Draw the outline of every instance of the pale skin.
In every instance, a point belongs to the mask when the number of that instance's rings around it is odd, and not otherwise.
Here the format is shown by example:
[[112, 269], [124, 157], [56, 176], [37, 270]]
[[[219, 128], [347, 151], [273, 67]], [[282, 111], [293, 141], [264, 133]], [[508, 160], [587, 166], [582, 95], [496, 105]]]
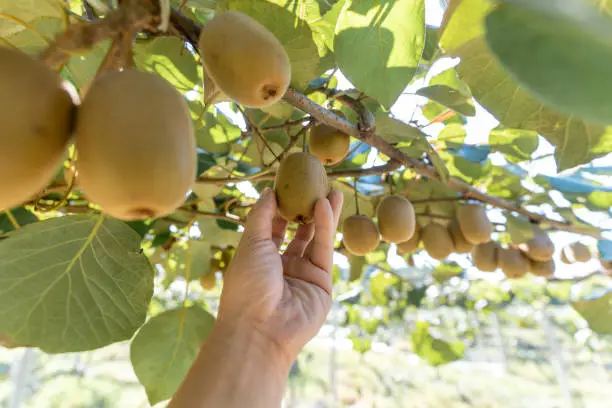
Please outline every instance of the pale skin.
[[342, 206], [343, 196], [338, 190], [333, 190], [327, 198], [316, 202], [314, 223], [299, 226], [295, 236], [282, 255], [279, 250], [284, 239], [287, 223], [277, 215], [276, 195], [270, 190], [266, 190], [249, 215], [244, 233], [234, 258], [226, 272], [217, 321], [210, 336], [203, 345], [196, 360], [170, 403], [169, 408], [239, 407], [260, 408], [280, 407], [290, 367], [306, 343], [315, 336], [323, 324], [331, 307], [333, 244]]

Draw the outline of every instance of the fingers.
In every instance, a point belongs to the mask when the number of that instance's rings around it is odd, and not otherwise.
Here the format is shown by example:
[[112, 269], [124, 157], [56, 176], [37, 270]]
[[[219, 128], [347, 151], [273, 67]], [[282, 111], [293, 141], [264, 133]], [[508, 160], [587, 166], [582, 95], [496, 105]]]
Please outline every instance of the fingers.
[[[277, 206], [275, 194], [270, 188], [265, 188], [260, 198], [251, 211], [248, 216], [243, 236], [250, 241], [254, 241], [272, 239], [273, 233], [273, 221], [275, 217]], [[276, 231], [275, 232], [278, 236], [280, 228], [279, 222], [275, 227]]]
[[328, 198], [330, 202], [334, 216], [334, 231], [337, 230], [341, 213], [344, 199], [343, 194], [340, 190], [333, 189], [330, 194]]
[[272, 239], [275, 244], [278, 249], [283, 242], [287, 225], [287, 221], [278, 215], [273, 218], [272, 225]]
[[335, 233], [334, 222], [334, 216], [330, 201], [326, 199], [322, 199], [317, 202], [315, 208], [315, 234], [305, 254], [308, 259], [316, 266], [330, 273], [333, 263], [333, 246]]
[[289, 244], [284, 254], [287, 255], [302, 257], [306, 249], [313, 238], [315, 229], [314, 224], [303, 224], [299, 225], [294, 238]]

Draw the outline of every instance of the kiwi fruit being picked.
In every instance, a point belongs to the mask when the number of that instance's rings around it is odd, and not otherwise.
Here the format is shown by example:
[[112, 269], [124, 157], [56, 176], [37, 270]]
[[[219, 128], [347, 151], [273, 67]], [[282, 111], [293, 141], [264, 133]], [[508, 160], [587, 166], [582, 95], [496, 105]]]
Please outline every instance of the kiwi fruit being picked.
[[[349, 151], [350, 145], [350, 136], [326, 124], [320, 123], [311, 128], [309, 132], [309, 144], [310, 152], [322, 161], [324, 165], [331, 166], [339, 163], [345, 158]], [[332, 110], [336, 115], [345, 118], [341, 111]]]
[[344, 245], [351, 254], [358, 256], [362, 256], [372, 251], [377, 248], [380, 241], [379, 232], [377, 226], [371, 218], [365, 215], [360, 215], [358, 214], [347, 217], [344, 221], [342, 225], [343, 241]]
[[498, 268], [499, 264], [499, 257], [498, 252], [500, 249], [497, 243], [493, 241], [489, 241], [488, 243], [480, 244], [473, 247], [472, 254], [472, 261], [475, 267], [484, 272], [493, 272]]
[[416, 220], [414, 209], [409, 200], [402, 196], [394, 194], [383, 198], [380, 202], [377, 209], [378, 224], [381, 235], [384, 240], [390, 243], [399, 243], [407, 241], [413, 236], [415, 230]]
[[247, 107], [260, 108], [277, 102], [286, 92], [291, 80], [291, 66], [289, 58], [282, 44], [266, 27], [247, 15], [237, 11], [227, 11], [218, 14], [202, 28], [199, 43], [200, 53], [205, 70], [221, 91], [236, 102]]
[[420, 227], [416, 224], [414, 233], [412, 237], [408, 240], [397, 244], [398, 250], [399, 255], [405, 255], [413, 252], [417, 250], [419, 246], [421, 239], [421, 231]]
[[563, 248], [561, 252], [561, 260], [567, 264], [571, 264], [577, 262], [588, 262], [592, 256], [588, 247], [580, 242], [575, 242]]
[[454, 246], [454, 251], [457, 253], [467, 253], [471, 252], [474, 246], [473, 244], [467, 241], [460, 229], [459, 224], [456, 218], [453, 218], [450, 223], [448, 227], [449, 232], [453, 240]]
[[460, 229], [463, 235], [468, 242], [474, 245], [485, 243], [490, 241], [493, 228], [488, 218], [484, 207], [479, 204], [462, 204], [457, 209], [456, 215]]
[[535, 275], [538, 276], [549, 278], [553, 276], [555, 271], [555, 264], [553, 260], [550, 260], [542, 262], [535, 261], [531, 260], [530, 263], [530, 272]]
[[554, 251], [554, 245], [547, 233], [539, 227], [534, 225], [533, 230], [534, 235], [531, 239], [519, 246], [522, 251], [524, 251], [527, 257], [532, 260], [542, 262], [552, 259]]
[[443, 226], [437, 223], [430, 223], [424, 227], [421, 233], [421, 238], [425, 250], [431, 257], [438, 260], [442, 260], [448, 257], [454, 251], [453, 241], [447, 229]]
[[0, 47], [0, 123], [2, 127], [0, 134], [0, 211], [9, 209], [33, 198], [52, 180], [62, 161], [64, 152], [70, 137], [74, 107], [72, 99], [62, 86], [61, 79], [58, 74], [50, 70], [40, 62], [19, 51]]
[[326, 198], [330, 191], [330, 187], [325, 169], [320, 161], [313, 155], [303, 152], [297, 152], [289, 155], [282, 161], [277, 171], [274, 188], [276, 192], [279, 213], [286, 221], [296, 221], [302, 223], [309, 223], [313, 221], [315, 204], [318, 200]]
[[159, 217], [172, 212], [182, 204], [195, 179], [197, 154], [194, 132], [188, 106], [181, 94], [164, 79], [151, 73], [131, 69], [120, 72], [105, 72], [93, 82], [78, 112], [76, 127], [77, 168], [80, 187], [88, 198], [100, 205], [104, 212], [122, 220], [133, 220]]
[[520, 250], [513, 248], [500, 248], [498, 251], [499, 266], [507, 277], [511, 279], [516, 279], [522, 277], [529, 271], [531, 267], [529, 259], [523, 255], [523, 254]]

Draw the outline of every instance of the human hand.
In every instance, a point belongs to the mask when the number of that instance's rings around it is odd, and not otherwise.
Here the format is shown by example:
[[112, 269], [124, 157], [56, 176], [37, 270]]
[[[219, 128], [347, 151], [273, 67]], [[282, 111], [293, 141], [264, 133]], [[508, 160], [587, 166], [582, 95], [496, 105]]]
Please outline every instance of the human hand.
[[305, 344], [316, 335], [323, 324], [331, 307], [333, 246], [343, 201], [342, 192], [333, 189], [328, 198], [317, 201], [315, 209], [314, 223], [299, 226], [294, 238], [282, 255], [278, 252], [284, 238], [287, 224], [277, 213], [277, 204], [274, 191], [266, 189], [249, 214], [244, 233], [235, 255], [226, 272], [217, 325], [233, 331], [239, 330], [247, 336], [259, 337], [280, 351], [283, 359], [288, 368]]

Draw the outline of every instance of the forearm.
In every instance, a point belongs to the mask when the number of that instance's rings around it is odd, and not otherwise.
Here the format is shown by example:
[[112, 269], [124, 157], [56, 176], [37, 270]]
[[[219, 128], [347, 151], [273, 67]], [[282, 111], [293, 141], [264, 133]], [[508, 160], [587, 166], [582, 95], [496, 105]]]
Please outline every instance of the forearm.
[[214, 407], [233, 408], [237, 407], [262, 408], [280, 407], [290, 367], [290, 363], [280, 351], [257, 333], [241, 328], [237, 325], [228, 326], [219, 322], [202, 348], [196, 361], [169, 405], [169, 408], [203, 408]]

